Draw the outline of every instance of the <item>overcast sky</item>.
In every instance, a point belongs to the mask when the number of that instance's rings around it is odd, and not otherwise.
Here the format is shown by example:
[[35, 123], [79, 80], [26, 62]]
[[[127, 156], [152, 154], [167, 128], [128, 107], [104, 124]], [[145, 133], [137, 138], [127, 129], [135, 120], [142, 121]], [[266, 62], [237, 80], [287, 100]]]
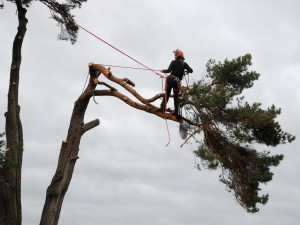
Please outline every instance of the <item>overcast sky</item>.
[[[283, 110], [278, 119], [284, 130], [299, 138], [291, 144], [278, 146], [274, 148], [261, 148], [286, 156], [281, 164], [272, 170], [275, 174], [272, 181], [261, 188], [271, 196], [267, 205], [261, 206], [259, 213], [249, 214], [243, 210], [233, 197], [218, 180], [219, 171], [196, 170], [192, 144], [179, 148], [183, 141], [178, 135], [178, 123], [168, 122], [171, 135], [171, 143], [167, 148], [168, 137], [164, 120], [134, 109], [111, 97], [98, 98], [98, 105], [91, 101], [86, 116], [86, 123], [99, 117], [101, 124], [83, 136], [73, 178], [63, 204], [60, 223], [66, 225], [217, 225], [251, 225], [255, 224], [272, 225], [294, 225], [299, 223], [300, 193], [299, 166], [300, 108], [300, 2], [296, 0], [180, 0], [116, 0], [104, 1], [89, 0], [76, 14], [77, 22], [146, 65], [154, 69], [166, 69], [172, 59], [172, 51], [178, 48], [184, 51], [186, 60], [193, 69], [192, 79], [197, 80], [204, 76], [206, 62], [211, 58], [218, 60], [232, 59], [250, 52], [253, 57], [253, 69], [262, 75], [253, 88], [244, 93], [249, 102], [261, 102], [264, 109], [273, 104]], [[140, 67], [135, 63], [80, 29], [78, 41], [74, 46], [67, 42], [57, 41], [59, 30], [54, 21], [50, 19], [49, 9], [39, 2], [35, 2], [28, 10], [28, 29], [23, 43], [20, 88], [21, 119], [23, 123], [25, 146], [22, 183], [23, 225], [38, 224], [45, 198], [46, 190], [56, 169], [61, 141], [65, 139], [74, 102], [81, 93], [88, 71], [87, 62]], [[17, 30], [17, 20], [15, 5], [5, 1], [5, 7], [0, 13], [0, 131], [4, 131], [5, 123], [4, 114], [6, 110], [9, 73], [11, 60], [12, 43]], [[161, 91], [161, 80], [152, 72], [112, 68], [113, 74], [119, 77], [128, 77], [136, 83], [136, 90], [148, 98]]]

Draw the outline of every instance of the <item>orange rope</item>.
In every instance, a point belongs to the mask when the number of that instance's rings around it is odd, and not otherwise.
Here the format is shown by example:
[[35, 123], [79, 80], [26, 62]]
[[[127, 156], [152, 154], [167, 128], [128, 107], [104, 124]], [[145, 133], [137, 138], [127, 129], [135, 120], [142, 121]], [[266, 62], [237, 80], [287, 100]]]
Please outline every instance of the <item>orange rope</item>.
[[[67, 20], [83, 30], [89, 34], [93, 36], [107, 45], [124, 55], [147, 69], [144, 69], [145, 70], [149, 70], [151, 71], [162, 78], [162, 88], [163, 90], [164, 76], [156, 72], [159, 70], [154, 70], [145, 65], [127, 54], [104, 40], [87, 29], [77, 23], [71, 19], [65, 16], [60, 12], [44, 2], [40, 1], [42, 3], [48, 7], [50, 9], [59, 14]], [[167, 131], [169, 140], [166, 146], [166, 147], [169, 145], [170, 141], [170, 134], [168, 126], [166, 117], [164, 116], [166, 123]], [[118, 66], [113, 66], [115, 67], [125, 68], [136, 69], [143, 69], [143, 68], [124, 67]], [[165, 96], [165, 108], [164, 113], [166, 116], [166, 93]], [[110, 65], [105, 65], [108, 66], [114, 67]]]
[[152, 72], [161, 77], [162, 77], [162, 75], [158, 73], [154, 70], [145, 65], [127, 54], [114, 46], [101, 38], [90, 31], [77, 23], [68, 17], [65, 16], [60, 12], [44, 2], [40, 1], [42, 3], [48, 7], [50, 9], [59, 14], [64, 18], [75, 25], [88, 33], [104, 43], [122, 54], [139, 64], [144, 67], [148, 70], [152, 71]]
[[[113, 67], [120, 68], [130, 69], [143, 70], [148, 70], [150, 69], [144, 68], [138, 68], [134, 67], [122, 66], [110, 65], [100, 64], [103, 66]], [[159, 70], [152, 70], [155, 71], [161, 71]]]

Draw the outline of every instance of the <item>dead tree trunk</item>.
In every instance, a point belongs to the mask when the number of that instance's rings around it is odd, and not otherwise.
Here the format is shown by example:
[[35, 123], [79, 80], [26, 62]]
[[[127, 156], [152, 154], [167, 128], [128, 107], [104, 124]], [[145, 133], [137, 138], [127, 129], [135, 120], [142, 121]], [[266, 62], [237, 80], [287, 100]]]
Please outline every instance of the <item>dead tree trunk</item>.
[[62, 142], [60, 153], [58, 161], [58, 165], [54, 176], [50, 185], [47, 190], [45, 203], [41, 218], [40, 225], [54, 225], [58, 224], [61, 209], [64, 197], [69, 186], [73, 173], [76, 161], [79, 157], [78, 156], [79, 147], [82, 135], [87, 131], [99, 125], [99, 120], [97, 119], [88, 123], [84, 124], [84, 118], [87, 107], [92, 96], [92, 92], [98, 84], [94, 83], [94, 79], [100, 74], [93, 71], [90, 71], [91, 76], [90, 79], [89, 84], [85, 91], [78, 99], [75, 103], [70, 123], [68, 132], [67, 139]]
[[[67, 138], [62, 144], [58, 161], [58, 165], [54, 176], [50, 185], [47, 190], [46, 199], [41, 218], [40, 225], [57, 225], [59, 218], [63, 200], [69, 186], [73, 173], [76, 161], [79, 157], [78, 156], [79, 147], [81, 138], [84, 133], [98, 125], [99, 125], [99, 120], [94, 120], [84, 125], [84, 116], [91, 97], [100, 96], [112, 96], [118, 98], [130, 106], [137, 109], [153, 114], [162, 118], [179, 122], [173, 114], [169, 113], [165, 114], [159, 111], [157, 107], [151, 104], [154, 101], [163, 96], [163, 94], [158, 94], [149, 99], [145, 99], [136, 91], [131, 87], [135, 86], [133, 82], [126, 78], [122, 79], [113, 76], [111, 72], [99, 64], [89, 63], [90, 78], [88, 87], [75, 103], [69, 127]], [[141, 103], [132, 100], [128, 97], [118, 91], [113, 87], [105, 83], [98, 80], [99, 74], [103, 74], [108, 79], [121, 86], [141, 102]], [[109, 90], [95, 90], [97, 84], [106, 86]], [[201, 127], [201, 124], [192, 124]], [[184, 118], [188, 123], [190, 121]]]
[[11, 67], [9, 88], [8, 95], [8, 109], [5, 115], [6, 117], [6, 134], [7, 150], [5, 156], [5, 164], [1, 173], [0, 184], [1, 191], [0, 192], [0, 225], [21, 225], [22, 221], [21, 196], [21, 175], [23, 151], [23, 135], [22, 126], [20, 118], [20, 107], [18, 103], [19, 78], [19, 74], [21, 62], [21, 52], [23, 40], [27, 29], [26, 26], [28, 21], [26, 17], [26, 9], [22, 7], [22, 4], [20, 0], [16, 0], [15, 2], [17, 6], [19, 23], [18, 30], [13, 43], [13, 54]]

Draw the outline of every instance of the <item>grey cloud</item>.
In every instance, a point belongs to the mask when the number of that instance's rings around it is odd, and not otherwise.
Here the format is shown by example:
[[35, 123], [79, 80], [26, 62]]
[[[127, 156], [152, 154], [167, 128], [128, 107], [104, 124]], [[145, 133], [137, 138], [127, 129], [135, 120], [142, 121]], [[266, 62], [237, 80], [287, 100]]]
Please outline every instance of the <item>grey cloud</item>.
[[[219, 171], [198, 171], [194, 166], [193, 146], [187, 145], [181, 149], [182, 141], [178, 134], [178, 124], [168, 122], [172, 143], [166, 148], [168, 137], [164, 121], [157, 117], [132, 109], [116, 98], [97, 98], [98, 105], [91, 101], [86, 114], [86, 122], [99, 117], [101, 124], [83, 136], [74, 175], [63, 205], [60, 224], [111, 224], [115, 225], [154, 224], [159, 225], [240, 224], [251, 225], [255, 223], [267, 225], [297, 224], [299, 217], [298, 210], [300, 201], [297, 168], [300, 160], [298, 140], [289, 145], [268, 149], [273, 152], [285, 154], [285, 160], [274, 171], [274, 180], [263, 189], [270, 194], [270, 201], [256, 214], [247, 214], [235, 201], [233, 197], [218, 180]], [[245, 92], [246, 100], [262, 102], [264, 108], [273, 105], [283, 108], [279, 120], [285, 130], [299, 137], [299, 81], [299, 7], [297, 0], [281, 1], [252, 1], [248, 2], [235, 0], [226, 1], [125, 1], [113, 0], [104, 2], [90, 1], [79, 10], [76, 17], [77, 21], [107, 41], [154, 69], [165, 69], [172, 59], [172, 51], [178, 47], [184, 50], [188, 64], [194, 69], [191, 79], [196, 80], [203, 76], [207, 60], [211, 58], [221, 60], [249, 53], [253, 54], [253, 69], [262, 74], [252, 89]], [[49, 10], [36, 1], [28, 11], [28, 31], [24, 41], [20, 93], [21, 117], [24, 126], [25, 144], [23, 175], [23, 224], [38, 224], [47, 188], [55, 170], [61, 142], [66, 136], [74, 101], [81, 93], [88, 70], [87, 62], [141, 67], [80, 29], [78, 42], [73, 46], [69, 43], [57, 41], [58, 27], [48, 18]], [[0, 36], [1, 49], [0, 56], [0, 116], [6, 111], [6, 99], [12, 42], [17, 28], [14, 5], [8, 3], [0, 15], [0, 29], [6, 32]], [[128, 77], [136, 83], [136, 89], [148, 98], [161, 91], [161, 80], [149, 71], [135, 71], [112, 68], [113, 73], [120, 77]], [[4, 116], [0, 121], [0, 133], [4, 128]]]

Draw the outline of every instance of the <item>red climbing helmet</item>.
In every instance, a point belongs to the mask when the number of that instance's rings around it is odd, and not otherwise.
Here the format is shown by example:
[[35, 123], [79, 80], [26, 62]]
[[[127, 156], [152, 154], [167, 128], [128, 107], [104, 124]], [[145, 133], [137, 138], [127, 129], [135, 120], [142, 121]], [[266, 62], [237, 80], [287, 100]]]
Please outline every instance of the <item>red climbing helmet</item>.
[[180, 56], [184, 57], [183, 51], [182, 51], [178, 49], [177, 49], [174, 51], [172, 52], [176, 55], [174, 56]]

